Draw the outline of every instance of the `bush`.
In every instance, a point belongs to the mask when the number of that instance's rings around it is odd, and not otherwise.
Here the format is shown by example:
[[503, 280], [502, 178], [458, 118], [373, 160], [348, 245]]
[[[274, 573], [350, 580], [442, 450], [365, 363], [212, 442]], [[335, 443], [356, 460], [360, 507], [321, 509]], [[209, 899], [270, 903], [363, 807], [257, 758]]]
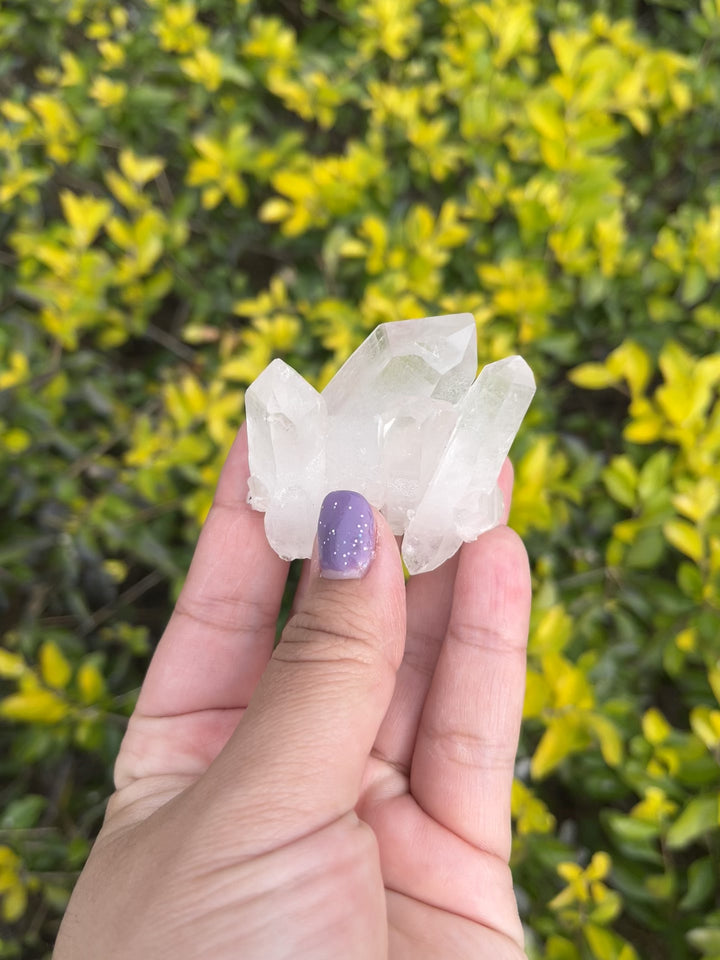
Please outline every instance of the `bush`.
[[242, 418], [243, 388], [277, 355], [321, 387], [377, 322], [466, 310], [476, 315], [481, 363], [520, 351], [535, 370], [539, 392], [514, 450], [517, 476], [512, 522], [529, 544], [535, 591], [524, 729], [513, 799], [516, 833], [513, 862], [530, 957], [553, 960], [720, 957], [720, 519], [720, 295], [720, 7], [717, 0], [603, 0], [343, 0], [337, 5], [236, 0], [5, 0], [0, 7], [0, 494], [3, 506], [0, 564], [2, 786], [0, 796], [1, 957], [47, 958], [70, 889], [100, 822], [115, 753], [149, 655], [181, 582], [227, 447]]

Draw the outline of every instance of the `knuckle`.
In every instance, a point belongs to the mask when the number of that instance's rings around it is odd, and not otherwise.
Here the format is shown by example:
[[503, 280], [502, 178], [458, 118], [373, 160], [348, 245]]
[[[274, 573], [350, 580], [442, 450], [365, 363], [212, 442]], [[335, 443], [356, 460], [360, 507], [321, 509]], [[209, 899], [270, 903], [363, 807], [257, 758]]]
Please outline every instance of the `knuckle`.
[[200, 588], [190, 585], [183, 589], [175, 607], [173, 618], [192, 620], [201, 626], [224, 632], [260, 631], [274, 628], [276, 616], [275, 605], [270, 601], [257, 596], [250, 598], [223, 592], [209, 584], [205, 584]]
[[516, 657], [525, 657], [527, 645], [527, 634], [509, 630], [494, 628], [469, 620], [465, 621], [456, 619], [451, 624], [448, 630], [448, 641], [453, 644], [468, 648], [476, 655], [494, 654], [498, 657], [512, 659]]
[[515, 746], [507, 743], [505, 738], [496, 738], [489, 735], [450, 726], [446, 727], [435, 725], [426, 729], [425, 733], [434, 752], [457, 767], [467, 768], [476, 771], [494, 771], [512, 768], [515, 760]]
[[375, 670], [387, 657], [383, 638], [373, 622], [364, 613], [346, 605], [341, 600], [331, 597], [326, 597], [309, 609], [300, 610], [293, 615], [284, 629], [280, 645], [276, 648], [275, 655], [280, 659], [296, 661], [317, 661], [348, 662]]

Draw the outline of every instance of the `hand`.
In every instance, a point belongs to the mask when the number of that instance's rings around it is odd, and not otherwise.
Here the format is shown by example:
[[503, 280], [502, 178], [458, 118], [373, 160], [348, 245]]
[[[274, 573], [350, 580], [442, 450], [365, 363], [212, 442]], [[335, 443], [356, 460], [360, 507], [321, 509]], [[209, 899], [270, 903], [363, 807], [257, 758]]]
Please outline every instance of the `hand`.
[[[182, 594], [155, 654], [116, 762], [116, 787], [100, 834], [75, 890], [58, 937], [54, 960], [282, 960], [348, 960], [359, 959], [521, 960], [525, 955], [510, 873], [510, 793], [522, 706], [530, 589], [527, 557], [519, 538], [505, 525], [485, 534], [437, 570], [405, 582], [395, 537], [377, 513], [375, 558], [359, 579], [333, 580], [319, 576], [317, 556], [305, 565], [290, 620], [274, 653], [273, 642], [288, 566], [267, 547], [262, 516], [246, 506], [247, 444], [244, 428], [230, 452]], [[508, 463], [500, 479], [509, 503], [512, 477]]]

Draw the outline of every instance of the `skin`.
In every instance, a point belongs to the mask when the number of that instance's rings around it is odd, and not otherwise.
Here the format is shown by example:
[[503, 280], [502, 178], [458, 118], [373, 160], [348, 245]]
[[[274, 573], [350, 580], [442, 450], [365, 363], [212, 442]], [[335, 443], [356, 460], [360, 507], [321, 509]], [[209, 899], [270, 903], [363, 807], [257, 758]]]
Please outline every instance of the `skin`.
[[[154, 656], [117, 761], [105, 822], [72, 897], [56, 943], [55, 960], [196, 960], [280, 960], [289, 959], [521, 960], [526, 956], [510, 874], [510, 791], [522, 709], [530, 593], [527, 556], [519, 537], [504, 525], [488, 532], [437, 570], [404, 582], [397, 543], [379, 513], [375, 557], [363, 579], [338, 581], [321, 578], [316, 558], [305, 565], [290, 621], [273, 653], [275, 628], [288, 569], [265, 541], [262, 516], [246, 506], [247, 439], [243, 428], [229, 454], [181, 596]], [[507, 462], [501, 477], [506, 503], [511, 499], [512, 471]]]

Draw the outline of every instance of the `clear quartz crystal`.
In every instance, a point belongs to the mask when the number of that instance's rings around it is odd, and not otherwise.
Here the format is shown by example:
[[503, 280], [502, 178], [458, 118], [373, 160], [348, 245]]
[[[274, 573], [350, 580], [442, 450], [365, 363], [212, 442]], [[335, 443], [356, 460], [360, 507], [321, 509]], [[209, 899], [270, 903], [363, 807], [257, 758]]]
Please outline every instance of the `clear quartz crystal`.
[[534, 377], [522, 357], [513, 356], [485, 366], [460, 407], [456, 425], [420, 503], [406, 530], [402, 551], [405, 563], [411, 575], [433, 570], [456, 552], [463, 540], [471, 540], [498, 523], [502, 512], [502, 501], [496, 486], [503, 463], [535, 392]]
[[395, 534], [400, 535], [404, 532], [432, 476], [457, 419], [457, 413], [454, 407], [446, 401], [423, 398], [402, 404], [380, 417], [380, 438], [382, 497], [380, 507]]
[[303, 377], [280, 359], [275, 359], [246, 390], [245, 399], [247, 423], [250, 476], [248, 498], [254, 509], [264, 510], [266, 535], [272, 548], [284, 559], [310, 556], [316, 531], [317, 518], [325, 487], [325, 460], [327, 425], [327, 414], [324, 399]]
[[476, 368], [476, 326], [470, 313], [382, 324], [356, 350], [320, 394], [282, 360], [274, 360], [246, 392], [250, 472], [248, 499], [254, 509], [265, 511], [265, 528], [270, 545], [285, 559], [311, 556], [320, 504], [329, 490], [348, 489], [361, 493], [385, 514], [395, 534], [404, 534], [403, 557], [411, 573], [429, 572], [455, 553], [463, 541], [472, 540], [501, 520], [503, 505], [497, 482], [502, 464], [535, 391], [534, 379], [526, 363], [518, 356], [487, 365], [473, 384]]
[[362, 494], [378, 508], [384, 504], [385, 487], [382, 476], [383, 427], [410, 403], [432, 398], [452, 405], [460, 402], [474, 380], [477, 366], [476, 327], [471, 313], [380, 324], [354, 352], [322, 392], [330, 418], [327, 451], [328, 489], [352, 489]]

